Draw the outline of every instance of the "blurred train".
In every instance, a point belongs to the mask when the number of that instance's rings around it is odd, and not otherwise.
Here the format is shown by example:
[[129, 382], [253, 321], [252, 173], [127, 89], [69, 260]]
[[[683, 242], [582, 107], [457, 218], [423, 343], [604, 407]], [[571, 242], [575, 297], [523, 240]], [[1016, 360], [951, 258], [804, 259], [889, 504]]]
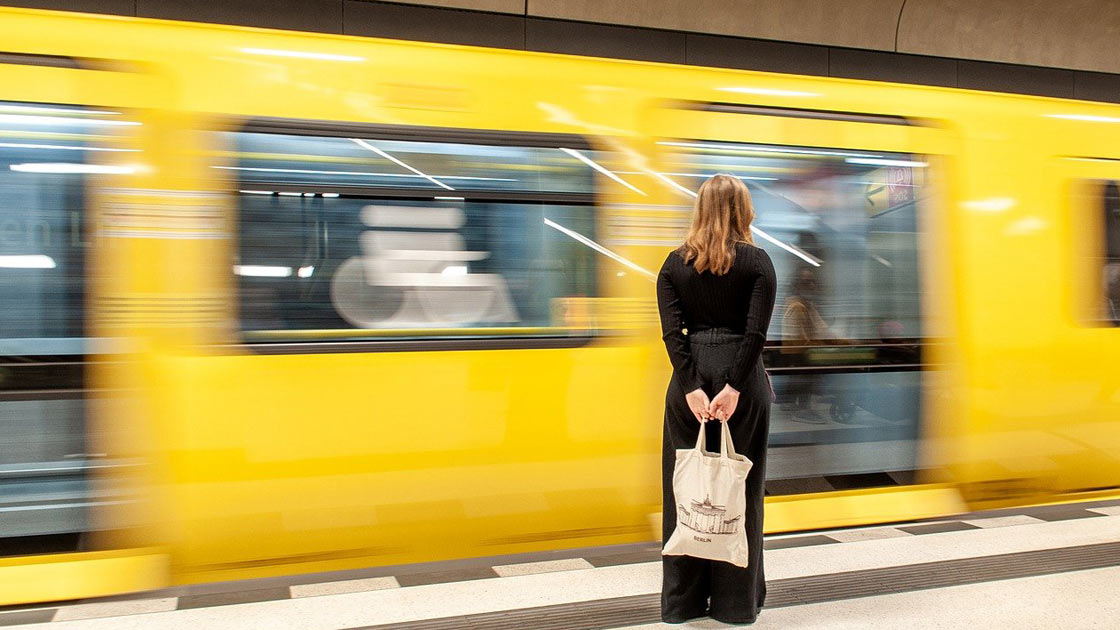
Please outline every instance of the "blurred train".
[[669, 368], [658, 330], [651, 278], [686, 229], [694, 190], [715, 171], [745, 180], [758, 206], [755, 239], [775, 260], [781, 286], [765, 358], [777, 390], [768, 470], [767, 529], [772, 532], [916, 519], [982, 508], [1116, 494], [1120, 485], [1120, 377], [1108, 358], [1120, 352], [1120, 107], [1039, 97], [124, 18], [2, 9], [0, 21], [0, 604], [95, 596], [185, 583], [654, 540], [662, 408]]

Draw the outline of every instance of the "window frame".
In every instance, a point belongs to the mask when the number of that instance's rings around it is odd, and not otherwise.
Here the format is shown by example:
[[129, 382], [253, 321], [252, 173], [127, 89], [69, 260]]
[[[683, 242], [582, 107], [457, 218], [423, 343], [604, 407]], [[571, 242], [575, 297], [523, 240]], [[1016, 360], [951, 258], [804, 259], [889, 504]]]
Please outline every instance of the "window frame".
[[[898, 338], [889, 342], [871, 339], [845, 339], [843, 343], [826, 343], [796, 347], [809, 349], [824, 348], [841, 348], [853, 353], [870, 352], [876, 355], [879, 348], [913, 348], [918, 355], [915, 361], [903, 363], [894, 363], [877, 359], [866, 363], [844, 363], [816, 365], [805, 362], [791, 363], [781, 349], [795, 347], [783, 344], [783, 340], [764, 340], [763, 359], [767, 371], [777, 375], [833, 374], [925, 371], [938, 367], [928, 361], [930, 347], [940, 343], [931, 336], [923, 334], [917, 337]], [[740, 144], [796, 149], [818, 149], [822, 151], [851, 151], [893, 153], [902, 153], [896, 150], [862, 148], [850, 146], [783, 144], [765, 141], [744, 141], [702, 137], [665, 137], [658, 140], [687, 143]], [[706, 107], [696, 107], [697, 111], [758, 115], [754, 108], [742, 106], [745, 111], [734, 109], [710, 109]], [[868, 123], [869, 120], [823, 115], [804, 117], [818, 120]], [[875, 121], [871, 124], [885, 124], [902, 126], [918, 126], [913, 122], [900, 117], [886, 117], [888, 122]], [[918, 321], [925, 325], [926, 312], [922, 292], [918, 290]], [[924, 280], [922, 267], [923, 263], [920, 243], [916, 243], [919, 288]], [[911, 158], [928, 160], [929, 168], [933, 168], [933, 156], [924, 153], [906, 152]], [[915, 199], [915, 214], [920, 214], [920, 206]], [[917, 225], [921, 225], [922, 217], [916, 216]], [[661, 151], [666, 154], [672, 147], [667, 147]]]
[[[436, 328], [410, 330], [388, 329], [382, 339], [347, 338], [334, 340], [278, 339], [274, 341], [247, 338], [240, 324], [241, 284], [234, 281], [238, 308], [237, 342], [220, 346], [265, 355], [504, 350], [568, 349], [586, 346], [605, 334], [591, 327], [568, 334], [532, 334], [527, 331], [549, 327], [512, 327], [445, 329]], [[223, 130], [228, 132], [339, 138], [359, 137], [401, 141], [548, 148], [566, 147], [578, 150], [595, 150], [587, 137], [577, 134], [382, 124], [268, 117], [255, 117]], [[455, 195], [467, 202], [495, 202], [559, 204], [592, 208], [594, 225], [601, 226], [598, 185], [594, 184], [591, 194], [575, 193], [457, 190]], [[433, 196], [416, 188], [392, 187], [331, 186], [322, 184], [302, 185], [253, 181], [252, 186], [266, 185], [276, 192], [314, 192], [397, 200], [428, 200]], [[237, 192], [247, 184], [235, 175], [227, 183], [227, 190], [236, 200]], [[241, 234], [240, 203], [235, 201], [238, 213], [234, 251], [239, 254]], [[419, 337], [426, 331], [446, 332], [441, 336]], [[602, 283], [596, 266], [596, 284]]]
[[[1120, 160], [1094, 157], [1072, 159], [1099, 163], [1108, 170], [1093, 169], [1072, 173], [1066, 193], [1072, 208], [1069, 242], [1073, 245], [1091, 237], [1091, 242], [1080, 247], [1082, 254], [1073, 256], [1069, 262], [1075, 282], [1069, 287], [1073, 319], [1076, 327], [1088, 329], [1120, 329], [1120, 321], [1100, 318], [1100, 310], [1107, 296], [1102, 285], [1104, 269], [1107, 259], [1108, 220], [1104, 213], [1105, 196], [1102, 191], [1110, 184], [1120, 185]], [[1070, 251], [1077, 252], [1078, 248], [1074, 246]]]

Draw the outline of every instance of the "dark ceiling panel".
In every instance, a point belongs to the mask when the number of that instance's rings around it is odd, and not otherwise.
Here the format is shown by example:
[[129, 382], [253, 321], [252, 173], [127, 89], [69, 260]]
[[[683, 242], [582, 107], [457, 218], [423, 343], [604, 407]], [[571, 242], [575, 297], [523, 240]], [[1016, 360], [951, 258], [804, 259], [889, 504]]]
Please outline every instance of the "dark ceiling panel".
[[131, 16], [135, 16], [135, 0], [6, 0], [1, 3], [6, 6], [37, 9], [58, 10]]
[[1082, 72], [1074, 72], [1074, 97], [1079, 99], [1120, 103], [1120, 75], [1100, 73]]
[[657, 30], [535, 18], [526, 18], [526, 46], [528, 50], [625, 59], [679, 63], [686, 63], [685, 33]]
[[353, 35], [518, 49], [524, 48], [524, 17], [512, 15], [415, 6], [389, 4], [356, 0], [346, 0], [344, 22], [345, 34]]
[[957, 86], [957, 61], [952, 59], [842, 48], [832, 48], [829, 61], [830, 75], [836, 77], [921, 84], [953, 87]]
[[964, 88], [1070, 98], [1074, 97], [1074, 86], [1073, 71], [1058, 69], [965, 60], [958, 60], [958, 87]]
[[145, 17], [252, 26], [303, 31], [342, 33], [343, 0], [302, 0], [298, 2], [283, 2], [267, 0], [218, 0], [202, 2], [191, 2], [180, 0], [136, 0], [136, 16]]
[[828, 47], [793, 43], [698, 34], [687, 34], [687, 64], [808, 75], [828, 76]]

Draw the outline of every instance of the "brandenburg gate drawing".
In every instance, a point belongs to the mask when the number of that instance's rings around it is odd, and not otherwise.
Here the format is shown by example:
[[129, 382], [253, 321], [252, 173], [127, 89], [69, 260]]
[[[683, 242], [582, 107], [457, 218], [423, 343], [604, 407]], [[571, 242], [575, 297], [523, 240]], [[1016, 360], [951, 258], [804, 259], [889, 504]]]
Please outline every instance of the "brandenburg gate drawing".
[[688, 510], [682, 505], [678, 503], [678, 522], [697, 532], [711, 534], [731, 534], [738, 533], [742, 515], [729, 519], [724, 519], [726, 512], [725, 506], [711, 504], [710, 497], [706, 497], [703, 502], [691, 501], [692, 510]]

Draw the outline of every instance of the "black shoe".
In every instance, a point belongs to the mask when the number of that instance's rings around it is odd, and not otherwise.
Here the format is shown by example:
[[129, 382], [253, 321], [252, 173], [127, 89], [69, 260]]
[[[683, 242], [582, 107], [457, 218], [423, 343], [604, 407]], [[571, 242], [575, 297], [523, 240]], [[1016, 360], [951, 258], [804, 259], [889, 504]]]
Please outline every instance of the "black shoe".
[[715, 616], [711, 616], [712, 619], [726, 624], [733, 625], [750, 625], [756, 622], [757, 617], [744, 621], [740, 621], [730, 620], [722, 618]]
[[673, 624], [681, 624], [695, 619], [707, 617], [709, 612], [705, 611], [691, 616], [668, 616], [662, 615], [661, 621], [664, 623]]

